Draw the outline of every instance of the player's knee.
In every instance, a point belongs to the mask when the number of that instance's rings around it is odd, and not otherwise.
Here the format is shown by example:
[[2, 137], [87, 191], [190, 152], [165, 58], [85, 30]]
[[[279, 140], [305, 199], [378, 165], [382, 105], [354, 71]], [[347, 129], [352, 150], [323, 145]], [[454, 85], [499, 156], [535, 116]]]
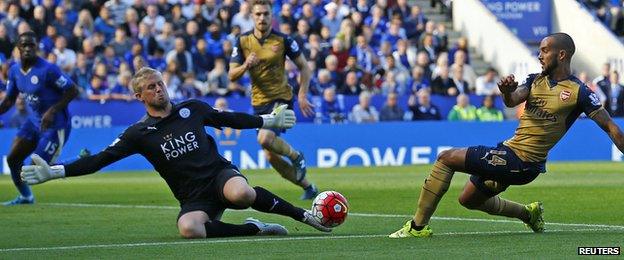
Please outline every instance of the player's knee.
[[270, 147], [274, 140], [274, 136], [265, 134], [260, 134], [262, 135], [258, 135], [257, 140], [258, 138], [258, 143], [264, 148], [266, 149]]
[[459, 203], [464, 207], [471, 210], [475, 209], [480, 205], [478, 205], [472, 200], [468, 196], [460, 195], [460, 197], [458, 199]]
[[256, 195], [254, 190], [250, 187], [246, 188], [237, 190], [232, 192], [232, 194], [231, 203], [235, 204], [235, 205], [243, 208], [247, 208], [251, 206], [255, 200]]
[[191, 239], [204, 238], [205, 236], [205, 230], [203, 233], [201, 229], [205, 227], [202, 225], [198, 225], [192, 222], [188, 221], [184, 222], [180, 222], [178, 225], [180, 236], [186, 239]]
[[438, 161], [448, 166], [449, 165], [451, 165], [453, 161], [453, 149], [449, 149], [451, 150], [445, 150], [438, 154], [437, 161]]

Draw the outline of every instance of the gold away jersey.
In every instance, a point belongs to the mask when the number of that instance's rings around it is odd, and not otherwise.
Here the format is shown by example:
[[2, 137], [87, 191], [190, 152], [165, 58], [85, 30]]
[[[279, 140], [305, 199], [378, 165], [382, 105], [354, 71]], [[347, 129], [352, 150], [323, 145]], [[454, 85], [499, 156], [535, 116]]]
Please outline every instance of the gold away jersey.
[[556, 81], [540, 74], [530, 74], [524, 85], [529, 89], [529, 95], [525, 105], [525, 109], [514, 136], [503, 143], [514, 151], [521, 160], [528, 162], [545, 162], [550, 149], [559, 141], [579, 116], [583, 112], [589, 117], [602, 108], [601, 103], [596, 94], [592, 92], [589, 88], [574, 76], [561, 81]]
[[255, 53], [260, 62], [257, 65], [249, 69], [252, 85], [252, 105], [255, 106], [265, 105], [276, 99], [289, 100], [293, 98], [292, 88], [288, 85], [285, 70], [286, 55], [293, 61], [302, 53], [296, 41], [284, 34], [272, 30], [270, 34], [264, 39], [257, 39], [251, 30], [238, 38], [231, 55], [231, 64], [242, 65], [250, 53]]

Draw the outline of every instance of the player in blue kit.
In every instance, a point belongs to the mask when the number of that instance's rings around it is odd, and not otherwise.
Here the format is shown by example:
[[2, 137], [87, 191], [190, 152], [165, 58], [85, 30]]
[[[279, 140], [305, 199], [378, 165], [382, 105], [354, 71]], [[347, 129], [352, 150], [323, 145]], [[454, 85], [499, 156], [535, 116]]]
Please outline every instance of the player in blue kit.
[[35, 32], [25, 32], [19, 36], [17, 46], [20, 53], [20, 61], [11, 66], [8, 73], [7, 94], [0, 104], [0, 115], [8, 111], [14, 104], [19, 94], [22, 93], [33, 112], [26, 123], [21, 126], [12, 144], [7, 160], [13, 181], [20, 194], [16, 199], [3, 203], [4, 206], [34, 203], [34, 197], [29, 186], [20, 180], [20, 171], [25, 159], [33, 152], [48, 162], [54, 162], [58, 157], [69, 136], [71, 128], [68, 108], [68, 103], [77, 96], [78, 92], [77, 86], [56, 66], [37, 56], [38, 44]]

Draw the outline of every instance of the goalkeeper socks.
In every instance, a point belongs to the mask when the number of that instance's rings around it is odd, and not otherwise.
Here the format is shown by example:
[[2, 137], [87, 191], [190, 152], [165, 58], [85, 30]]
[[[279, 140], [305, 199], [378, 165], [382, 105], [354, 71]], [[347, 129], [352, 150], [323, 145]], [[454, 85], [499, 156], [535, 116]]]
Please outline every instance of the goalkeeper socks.
[[414, 221], [417, 226], [423, 226], [427, 225], [439, 202], [450, 186], [450, 182], [453, 176], [453, 170], [439, 161], [435, 161], [431, 174], [426, 178], [421, 191], [418, 203], [418, 208], [414, 217]]
[[271, 193], [271, 192], [261, 187], [256, 186], [254, 189], [256, 192], [256, 199], [251, 207], [256, 210], [267, 213], [280, 214], [278, 215], [288, 216], [297, 221], [302, 221], [304, 218], [304, 214], [305, 210], [294, 206], [288, 202]]
[[255, 225], [250, 223], [246, 224], [239, 225], [226, 223], [216, 220], [212, 221], [205, 222], [206, 236], [208, 238], [220, 237], [243, 236], [250, 236], [255, 235], [261, 230]]
[[528, 221], [529, 217], [528, 213], [524, 205], [515, 202], [500, 198], [499, 196], [495, 196], [485, 201], [481, 206], [475, 208], [492, 215], [496, 215], [509, 217], [516, 218], [520, 219], [524, 221]]

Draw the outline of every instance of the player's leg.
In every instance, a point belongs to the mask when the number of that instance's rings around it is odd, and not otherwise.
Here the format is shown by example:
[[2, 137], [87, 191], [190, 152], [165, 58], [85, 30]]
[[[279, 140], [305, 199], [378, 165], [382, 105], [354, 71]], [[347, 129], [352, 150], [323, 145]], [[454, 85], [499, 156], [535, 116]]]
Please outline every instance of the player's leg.
[[35, 149], [37, 143], [24, 137], [17, 136], [14, 140], [7, 158], [7, 162], [10, 170], [13, 182], [20, 194], [16, 199], [3, 203], [4, 206], [23, 204], [30, 204], [34, 202], [34, 197], [29, 186], [21, 180], [20, 174], [24, 161]]
[[484, 180], [483, 178], [473, 175], [466, 184], [459, 198], [460, 204], [469, 209], [482, 211], [489, 214], [516, 218], [526, 223], [529, 228], [536, 232], [543, 232], [544, 228], [544, 222], [542, 216], [542, 206], [540, 202], [532, 203], [528, 205], [523, 205], [513, 201], [501, 198], [498, 194], [505, 190], [508, 186], [500, 182], [489, 180]]
[[232, 169], [225, 169], [217, 178], [217, 183], [224, 182], [223, 189], [223, 200], [232, 208], [242, 209], [250, 207], [258, 211], [287, 216], [297, 221], [305, 223], [312, 226], [317, 229], [326, 232], [331, 230], [321, 226], [315, 219], [311, 217], [310, 213], [303, 209], [295, 206], [285, 200], [265, 189], [258, 186], [252, 188], [241, 174]]
[[428, 226], [429, 221], [436, 209], [439, 202], [448, 189], [452, 178], [455, 171], [465, 171], [465, 161], [467, 149], [463, 148], [461, 149], [450, 149], [439, 154], [437, 159], [433, 166], [432, 171], [426, 179], [422, 187], [418, 203], [418, 207], [413, 219], [409, 221], [398, 231], [389, 236], [395, 238], [414, 236], [421, 237], [431, 236], [432, 232]]
[[222, 222], [216, 217], [211, 218], [207, 212], [213, 213], [218, 206], [220, 212], [224, 211], [219, 206], [205, 204], [201, 205], [194, 205], [183, 206], [177, 224], [180, 235], [184, 238], [188, 239], [221, 237], [244, 236], [250, 236], [259, 234], [260, 230], [254, 223], [247, 223], [239, 225], [226, 223]]
[[[302, 153], [297, 151], [282, 138], [277, 135], [274, 131], [266, 129], [260, 129], [257, 138], [259, 143], [264, 149], [266, 158], [282, 177], [299, 186], [305, 190], [302, 199], [312, 199], [318, 192], [315, 186], [308, 181], [306, 177], [306, 171], [305, 160]], [[284, 160], [282, 156], [285, 156], [290, 159], [292, 164], [290, 164]]]

